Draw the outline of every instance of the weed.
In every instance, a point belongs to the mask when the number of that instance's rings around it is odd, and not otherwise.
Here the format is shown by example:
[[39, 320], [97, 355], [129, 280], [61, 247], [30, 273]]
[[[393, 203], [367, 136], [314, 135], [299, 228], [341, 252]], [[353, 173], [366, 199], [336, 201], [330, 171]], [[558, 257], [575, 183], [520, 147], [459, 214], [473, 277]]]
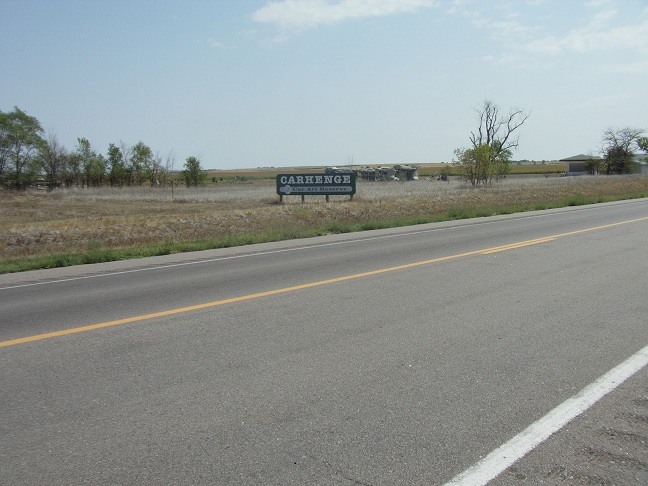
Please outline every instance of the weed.
[[358, 193], [351, 202], [348, 197], [332, 196], [327, 204], [322, 197], [287, 198], [279, 205], [273, 181], [249, 178], [245, 184], [218, 184], [208, 188], [176, 188], [174, 194], [162, 188], [61, 190], [50, 193], [0, 191], [0, 273], [64, 266], [244, 245], [256, 243], [459, 219], [565, 206], [572, 206], [648, 196], [648, 176], [536, 177], [518, 176], [486, 187], [474, 189], [455, 178], [448, 183], [431, 180], [391, 183], [358, 181]]

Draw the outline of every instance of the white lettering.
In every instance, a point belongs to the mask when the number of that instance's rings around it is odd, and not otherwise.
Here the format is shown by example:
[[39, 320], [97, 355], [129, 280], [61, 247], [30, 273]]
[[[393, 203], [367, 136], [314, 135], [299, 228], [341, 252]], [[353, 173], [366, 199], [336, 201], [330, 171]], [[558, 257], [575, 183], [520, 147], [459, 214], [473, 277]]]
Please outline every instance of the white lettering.
[[[343, 173], [338, 174], [324, 175], [314, 174], [316, 175], [305, 174], [286, 174], [277, 176], [278, 186], [277, 190], [279, 194], [312, 193], [326, 193], [339, 194], [352, 192], [353, 188], [350, 186], [353, 181], [353, 174]], [[279, 183], [283, 186], [279, 188]]]

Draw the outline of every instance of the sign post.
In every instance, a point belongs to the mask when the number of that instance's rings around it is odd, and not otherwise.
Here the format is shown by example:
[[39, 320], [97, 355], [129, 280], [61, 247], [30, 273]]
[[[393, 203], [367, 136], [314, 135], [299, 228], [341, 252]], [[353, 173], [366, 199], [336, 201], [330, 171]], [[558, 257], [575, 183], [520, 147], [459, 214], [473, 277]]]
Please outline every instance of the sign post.
[[303, 203], [306, 195], [325, 195], [328, 203], [330, 195], [349, 195], [352, 200], [356, 190], [356, 174], [353, 172], [340, 172], [342, 173], [324, 174], [278, 174], [276, 178], [276, 187], [277, 193], [280, 197], [280, 202], [283, 202], [283, 196], [292, 195], [301, 195]]

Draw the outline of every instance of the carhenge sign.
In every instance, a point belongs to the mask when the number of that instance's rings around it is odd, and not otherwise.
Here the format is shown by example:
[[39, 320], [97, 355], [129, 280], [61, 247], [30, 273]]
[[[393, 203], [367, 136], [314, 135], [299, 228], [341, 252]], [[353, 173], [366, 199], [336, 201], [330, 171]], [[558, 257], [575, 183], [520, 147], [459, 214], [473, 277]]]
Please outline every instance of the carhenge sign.
[[328, 195], [347, 195], [352, 197], [356, 191], [356, 174], [349, 171], [349, 173], [317, 174], [279, 174], [276, 178], [276, 183], [277, 193], [283, 200], [283, 196], [292, 195], [302, 195], [302, 201], [305, 195], [326, 195], [328, 200]]

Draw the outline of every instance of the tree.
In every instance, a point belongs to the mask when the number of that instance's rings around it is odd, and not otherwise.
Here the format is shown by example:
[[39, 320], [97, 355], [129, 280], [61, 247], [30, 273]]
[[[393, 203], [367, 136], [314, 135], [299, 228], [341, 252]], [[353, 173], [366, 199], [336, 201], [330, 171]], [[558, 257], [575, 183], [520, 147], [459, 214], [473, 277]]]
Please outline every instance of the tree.
[[49, 132], [48, 138], [41, 151], [39, 159], [41, 168], [44, 173], [49, 192], [61, 183], [61, 178], [65, 171], [67, 164], [68, 152], [59, 142], [55, 134]]
[[124, 157], [122, 151], [115, 144], [111, 143], [109, 146], [106, 159], [106, 163], [109, 181], [111, 188], [116, 186], [121, 187], [128, 181], [128, 172], [124, 162]]
[[589, 175], [595, 175], [599, 174], [602, 162], [600, 158], [591, 154], [590, 155], [589, 159], [586, 160], [585, 165], [585, 169]]
[[471, 149], [456, 149], [455, 153], [458, 162], [462, 165], [466, 179], [474, 186], [483, 183], [491, 183], [493, 178], [498, 179], [508, 173], [513, 149], [518, 148], [519, 138], [516, 132], [526, 121], [530, 115], [519, 108], [514, 108], [504, 115], [500, 112], [500, 108], [490, 100], [485, 100], [476, 110], [479, 120], [479, 125], [477, 131], [471, 132], [470, 139], [472, 145]]
[[12, 112], [4, 113], [0, 111], [0, 178], [19, 190], [32, 182], [38, 171], [38, 166], [36, 158], [45, 143], [42, 137], [43, 130], [38, 120], [34, 117], [28, 115], [16, 106]]
[[134, 177], [134, 169], [131, 160], [132, 152], [132, 148], [124, 142], [120, 140], [120, 150], [122, 157], [123, 163], [125, 170], [126, 179], [125, 181], [127, 186], [129, 186], [133, 183]]
[[76, 151], [77, 158], [79, 163], [82, 176], [82, 186], [84, 183], [86, 187], [97, 187], [102, 185], [106, 171], [106, 162], [104, 158], [101, 154], [97, 154], [92, 148], [90, 142], [85, 138], [78, 138], [78, 143]]
[[10, 157], [10, 147], [9, 139], [10, 129], [10, 122], [7, 115], [0, 111], [0, 184], [4, 179], [5, 169], [9, 163]]
[[621, 129], [607, 128], [602, 136], [602, 147], [601, 152], [603, 156], [603, 162], [605, 169], [607, 175], [631, 173], [633, 170], [632, 164], [635, 156], [633, 149], [634, 146], [641, 147], [643, 130], [629, 127]]
[[164, 185], [173, 184], [173, 175], [175, 160], [175, 154], [171, 151], [164, 157], [158, 152], [155, 157], [157, 163], [160, 169], [157, 177], [160, 184]]
[[467, 149], [459, 149], [455, 150], [455, 154], [464, 171], [464, 178], [474, 186], [480, 184], [492, 183], [492, 179], [498, 180], [508, 173], [510, 169], [510, 151], [501, 151], [495, 157], [496, 149], [486, 144], [482, 144], [473, 148]]
[[191, 156], [187, 158], [184, 166], [183, 177], [187, 186], [187, 187], [196, 186], [204, 182], [207, 177], [207, 173], [202, 169], [201, 164], [199, 159], [194, 156]]
[[149, 163], [146, 167], [146, 175], [150, 183], [151, 187], [156, 186], [160, 184], [160, 178], [164, 179], [164, 168], [162, 162], [162, 157], [157, 153], [151, 156]]
[[80, 157], [77, 151], [74, 151], [69, 154], [67, 158], [67, 163], [65, 169], [63, 170], [62, 177], [65, 187], [68, 188], [72, 187], [74, 184], [77, 188], [82, 182], [82, 177], [81, 162]]
[[153, 153], [151, 149], [141, 141], [131, 148], [131, 155], [130, 160], [133, 173], [134, 183], [139, 186], [141, 186], [148, 179], [152, 185], [154, 181], [150, 179], [155, 176], [153, 171], [154, 161]]

